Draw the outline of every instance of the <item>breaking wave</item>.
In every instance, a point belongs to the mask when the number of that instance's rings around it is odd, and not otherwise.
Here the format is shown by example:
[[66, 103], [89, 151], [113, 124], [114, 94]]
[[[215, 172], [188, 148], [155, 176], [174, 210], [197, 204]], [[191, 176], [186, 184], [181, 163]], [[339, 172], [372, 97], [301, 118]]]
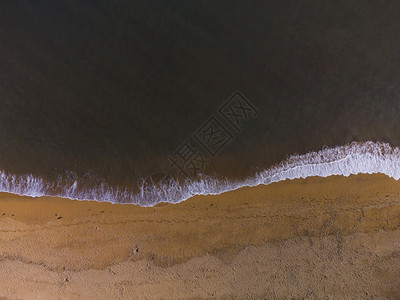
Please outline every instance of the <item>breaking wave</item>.
[[289, 179], [304, 178], [314, 176], [326, 177], [333, 175], [341, 175], [382, 173], [397, 180], [400, 178], [400, 149], [396, 147], [391, 147], [388, 143], [372, 142], [354, 143], [330, 148], [323, 148], [322, 150], [301, 155], [293, 155], [279, 164], [255, 174], [244, 180], [223, 180], [208, 176], [203, 177], [195, 181], [178, 182], [173, 180], [155, 185], [141, 180], [138, 184], [138, 192], [132, 192], [127, 189], [114, 188], [104, 182], [98, 183], [95, 188], [84, 180], [80, 180], [72, 175], [60, 177], [54, 184], [32, 175], [16, 176], [0, 170], [0, 191], [4, 192], [33, 197], [48, 196], [55, 196], [79, 200], [87, 200], [104, 201], [114, 203], [123, 203], [138, 204], [142, 206], [152, 206], [162, 202], [177, 203], [185, 200], [195, 195], [219, 194], [246, 186], [264, 185]]

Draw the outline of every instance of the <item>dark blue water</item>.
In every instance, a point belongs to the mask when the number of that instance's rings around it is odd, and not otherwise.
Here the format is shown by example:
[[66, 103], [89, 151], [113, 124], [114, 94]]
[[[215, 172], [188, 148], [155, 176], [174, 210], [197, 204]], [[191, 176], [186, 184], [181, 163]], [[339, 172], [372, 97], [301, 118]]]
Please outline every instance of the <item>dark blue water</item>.
[[[374, 141], [386, 142], [393, 146], [400, 145], [399, 95], [400, 31], [399, 15], [400, 5], [397, 1], [370, 1], [195, 1], [4, 1], [0, 5], [0, 170], [17, 178], [26, 178], [27, 174], [45, 182], [56, 195], [78, 180], [80, 189], [105, 191], [110, 187], [135, 192], [142, 179], [152, 183], [174, 179], [196, 178], [209, 175], [218, 178], [241, 179], [278, 163], [290, 155], [353, 142]], [[223, 116], [219, 109], [227, 102], [239, 117], [236, 126]], [[208, 129], [220, 130], [213, 146], [205, 147], [198, 138], [206, 135]], [[184, 171], [171, 163], [171, 157], [186, 163]], [[241, 91], [242, 100], [229, 102], [235, 91]], [[193, 158], [197, 158], [196, 173], [190, 168]], [[237, 108], [240, 103], [247, 105], [245, 110]]]

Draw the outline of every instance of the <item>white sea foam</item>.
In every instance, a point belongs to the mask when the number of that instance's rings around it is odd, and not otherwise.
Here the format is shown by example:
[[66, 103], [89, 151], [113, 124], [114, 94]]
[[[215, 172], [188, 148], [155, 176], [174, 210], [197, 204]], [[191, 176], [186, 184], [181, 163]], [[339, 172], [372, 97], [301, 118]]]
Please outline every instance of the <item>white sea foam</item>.
[[113, 188], [104, 183], [99, 184], [94, 188], [90, 188], [77, 179], [60, 177], [56, 183], [51, 183], [33, 175], [17, 176], [0, 171], [0, 191], [21, 195], [34, 197], [47, 196], [57, 196], [79, 200], [92, 200], [116, 203], [127, 203], [138, 204], [142, 206], [152, 206], [161, 202], [179, 203], [195, 195], [203, 195], [218, 194], [247, 186], [254, 186], [262, 184], [268, 184], [288, 179], [303, 178], [314, 176], [326, 177], [333, 175], [341, 175], [382, 173], [397, 180], [400, 178], [400, 148], [392, 147], [386, 143], [377, 143], [371, 142], [355, 143], [324, 149], [316, 152], [312, 152], [302, 155], [293, 155], [278, 165], [257, 173], [242, 181], [232, 181], [216, 179], [207, 175], [196, 181], [187, 181], [180, 184], [176, 181], [172, 181], [155, 186], [141, 181], [139, 185], [139, 193], [130, 192], [126, 189]]

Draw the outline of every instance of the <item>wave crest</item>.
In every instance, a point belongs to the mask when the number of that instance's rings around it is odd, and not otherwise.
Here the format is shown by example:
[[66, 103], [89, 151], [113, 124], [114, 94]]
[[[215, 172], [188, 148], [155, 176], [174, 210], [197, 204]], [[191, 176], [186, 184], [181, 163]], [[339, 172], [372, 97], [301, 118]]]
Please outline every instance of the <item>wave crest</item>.
[[325, 177], [333, 175], [341, 175], [382, 173], [397, 180], [400, 178], [400, 148], [392, 147], [387, 143], [373, 142], [360, 143], [354, 142], [346, 145], [329, 148], [323, 148], [322, 150], [301, 155], [293, 155], [277, 165], [255, 174], [244, 180], [237, 181], [216, 179], [210, 176], [205, 176], [198, 180], [186, 180], [183, 184], [173, 180], [157, 185], [149, 184], [143, 181], [138, 181], [139, 192], [133, 192], [126, 189], [114, 188], [103, 182], [97, 183], [94, 189], [92, 184], [88, 185], [73, 176], [59, 177], [56, 183], [48, 182], [38, 177], [32, 175], [16, 176], [0, 170], [0, 191], [4, 192], [33, 197], [50, 196], [55, 196], [78, 200], [93, 200], [102, 202], [138, 204], [142, 206], [152, 206], [162, 202], [177, 203], [185, 200], [195, 195], [203, 195], [218, 194], [247, 186], [254, 186], [262, 184], [268, 184], [285, 180], [315, 176]]

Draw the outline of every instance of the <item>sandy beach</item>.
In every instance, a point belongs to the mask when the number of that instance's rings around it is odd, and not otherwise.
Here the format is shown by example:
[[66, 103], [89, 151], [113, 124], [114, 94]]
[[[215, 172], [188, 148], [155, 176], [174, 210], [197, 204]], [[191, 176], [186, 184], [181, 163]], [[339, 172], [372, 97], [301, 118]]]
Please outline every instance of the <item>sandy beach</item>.
[[178, 204], [163, 204], [153, 207], [79, 201], [57, 198], [31, 198], [1, 193], [0, 204], [0, 298], [8, 299], [127, 299], [210, 298], [321, 299], [399, 299], [400, 292], [400, 183], [383, 175], [358, 175], [348, 177], [308, 178], [249, 188], [245, 188], [215, 196], [197, 196]]

